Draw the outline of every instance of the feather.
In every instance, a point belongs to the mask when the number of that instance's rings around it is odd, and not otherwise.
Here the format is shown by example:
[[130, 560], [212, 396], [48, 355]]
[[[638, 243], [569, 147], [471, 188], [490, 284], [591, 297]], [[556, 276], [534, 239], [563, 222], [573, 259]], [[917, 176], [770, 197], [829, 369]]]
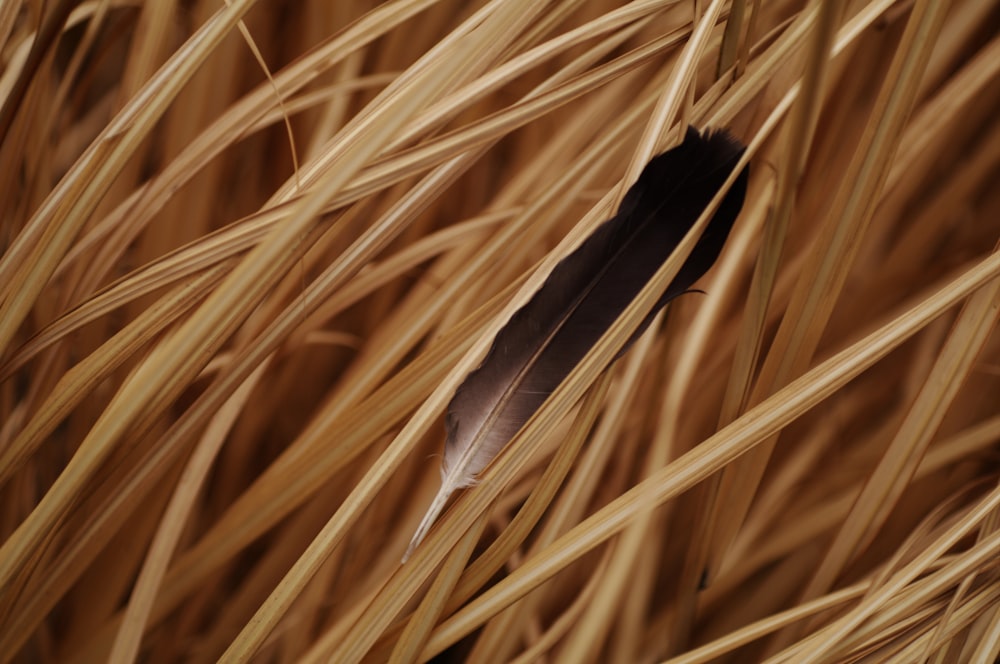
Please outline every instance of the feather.
[[[579, 247], [556, 265], [543, 285], [498, 333], [484, 361], [457, 390], [449, 406], [446, 419], [447, 437], [439, 492], [413, 538], [406, 556], [419, 544], [455, 490], [475, 484], [477, 476], [524, 425], [619, 316], [661, 266], [720, 189], [746, 149], [726, 132], [700, 134], [689, 126], [682, 144], [653, 158], [624, 197], [616, 215], [599, 226]], [[653, 309], [619, 353], [618, 358], [638, 338], [666, 303], [688, 290], [715, 262], [743, 203], [748, 174], [744, 168], [721, 203], [691, 253]]]

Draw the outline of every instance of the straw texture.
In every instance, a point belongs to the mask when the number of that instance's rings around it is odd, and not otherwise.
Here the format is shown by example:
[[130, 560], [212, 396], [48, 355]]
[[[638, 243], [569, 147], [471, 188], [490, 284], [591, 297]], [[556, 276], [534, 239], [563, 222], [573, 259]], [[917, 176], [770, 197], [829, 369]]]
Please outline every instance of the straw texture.
[[[433, 0], [258, 2], [23, 2], [0, 5], [0, 662], [459, 662], [994, 662], [1000, 655], [1000, 336], [1000, 84], [1000, 3], [990, 0]], [[650, 158], [683, 140], [687, 126], [725, 128], [746, 148], [723, 190], [752, 162], [743, 209], [716, 264], [689, 294], [652, 315], [711, 219], [706, 212], [471, 487], [459, 490], [410, 561], [399, 562], [438, 486], [447, 405], [511, 316], [529, 302], [559, 262], [614, 213]], [[625, 357], [612, 360], [649, 323]]]

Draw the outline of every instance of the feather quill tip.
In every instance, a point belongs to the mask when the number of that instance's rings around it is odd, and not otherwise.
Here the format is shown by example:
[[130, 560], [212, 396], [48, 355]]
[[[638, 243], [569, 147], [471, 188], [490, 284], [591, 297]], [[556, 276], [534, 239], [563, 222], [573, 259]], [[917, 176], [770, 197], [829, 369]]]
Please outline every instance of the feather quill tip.
[[414, 533], [401, 560], [401, 564], [405, 564], [411, 557], [416, 549], [424, 539], [443, 511], [448, 501], [454, 490], [450, 484], [443, 482], [442, 485]]

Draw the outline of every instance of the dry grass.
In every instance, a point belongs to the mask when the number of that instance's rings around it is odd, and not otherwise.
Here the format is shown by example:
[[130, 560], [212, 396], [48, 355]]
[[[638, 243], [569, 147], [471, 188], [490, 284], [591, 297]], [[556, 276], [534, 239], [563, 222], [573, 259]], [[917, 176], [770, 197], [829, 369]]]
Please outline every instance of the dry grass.
[[[811, 662], [994, 662], [1000, 653], [1000, 340], [994, 332], [1000, 295], [1000, 3], [983, 0], [633, 0], [200, 2], [0, 2], [0, 178], [4, 194], [0, 271], [0, 661], [294, 661]], [[751, 180], [746, 205], [722, 258], [695, 294], [678, 299], [625, 358], [605, 370], [697, 238], [688, 240], [473, 488], [461, 493], [409, 562], [399, 561], [438, 484], [444, 408], [456, 386], [484, 355], [495, 332], [544, 280], [550, 268], [604, 218], [650, 156], [672, 145], [688, 124], [728, 128], [750, 146]]]

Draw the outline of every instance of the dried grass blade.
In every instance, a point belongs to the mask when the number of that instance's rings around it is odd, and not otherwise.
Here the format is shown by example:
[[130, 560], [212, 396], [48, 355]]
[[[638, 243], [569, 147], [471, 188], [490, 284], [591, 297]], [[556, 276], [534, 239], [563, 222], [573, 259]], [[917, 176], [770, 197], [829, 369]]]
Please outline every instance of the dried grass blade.
[[143, 631], [168, 565], [211, 467], [229, 431], [243, 408], [250, 393], [259, 382], [267, 367], [266, 363], [260, 365], [223, 406], [209, 425], [188, 461], [174, 491], [150, 548], [130, 598], [109, 656], [111, 662], [133, 662], [138, 655]]
[[837, 4], [832, 0], [822, 0], [820, 7], [799, 90], [791, 109], [787, 131], [783, 136], [785, 149], [784, 158], [778, 167], [777, 189], [772, 209], [766, 222], [761, 250], [756, 262], [732, 371], [720, 417], [720, 426], [729, 423], [745, 408], [752, 379], [752, 371], [758, 361], [766, 315], [774, 286], [800, 177], [808, 156], [821, 104], [829, 62], [829, 54], [837, 26]]
[[983, 615], [985, 626], [984, 631], [976, 644], [975, 649], [968, 661], [978, 664], [988, 664], [996, 661], [1000, 654], [1000, 605], [995, 605]]
[[[885, 586], [870, 594], [863, 601], [844, 616], [835, 621], [814, 637], [800, 642], [795, 648], [795, 661], [811, 664], [821, 661], [835, 650], [843, 647], [843, 640], [848, 634], [926, 570], [930, 564], [958, 542], [975, 524], [1000, 504], [1000, 491], [995, 490], [981, 501], [978, 505], [916, 558], [889, 579]], [[1000, 551], [1000, 531], [984, 540], [953, 564], [938, 570], [924, 587], [924, 595], [938, 594], [996, 557]]]
[[901, 494], [909, 484], [932, 439], [972, 368], [1000, 316], [1000, 279], [975, 293], [964, 306], [923, 387], [878, 465], [872, 470], [861, 493], [803, 594], [807, 599], [828, 589], [857, 552], [869, 543], [895, 506]]
[[[485, 513], [465, 534], [458, 542], [450, 557], [445, 560], [440, 571], [418, 607], [408, 621], [389, 658], [390, 664], [411, 664], [416, 661], [458, 581], [488, 520]], [[339, 660], [345, 662], [360, 661], [360, 658]]]
[[713, 661], [771, 633], [859, 598], [866, 592], [869, 586], [869, 582], [859, 582], [850, 586], [798, 605], [792, 608], [745, 626], [709, 643], [663, 661], [663, 664], [704, 664]]
[[708, 39], [719, 18], [724, 3], [720, 0], [714, 0], [694, 28], [691, 35], [683, 48], [673, 71], [649, 119], [622, 180], [622, 185], [617, 195], [614, 206], [617, 207], [626, 192], [626, 183], [632, 183], [638, 180], [640, 172], [656, 152], [657, 146], [662, 145], [665, 131], [674, 124], [686, 95], [694, 79], [696, 66], [708, 43]]
[[[798, 94], [791, 110], [790, 124], [785, 135], [785, 159], [780, 165], [774, 203], [765, 225], [762, 246], [755, 265], [729, 380], [719, 416], [720, 427], [732, 421], [746, 407], [754, 370], [758, 365], [767, 313], [775, 283], [801, 172], [805, 166], [817, 120], [828, 66], [829, 51], [836, 31], [838, 12], [832, 0], [824, 0], [820, 5], [813, 38], [809, 42], [808, 56]], [[686, 565], [692, 572], [705, 571], [705, 584], [710, 583], [719, 563], [708, 560], [712, 552], [711, 541], [715, 536], [717, 511], [716, 501], [721, 478], [715, 476], [703, 490], [705, 495], [705, 514], [698, 522], [692, 538], [695, 543]]]
[[15, 439], [0, 452], [0, 485], [6, 481], [64, 420], [75, 407], [100, 383], [150, 341], [170, 327], [177, 319], [196, 305], [222, 276], [227, 266], [219, 266], [182, 284], [161, 299], [90, 355], [64, 374], [47, 399], [20, 431]]
[[[755, 403], [782, 386], [807, 367], [825, 329], [859, 244], [872, 217], [881, 188], [887, 176], [936, 36], [947, 13], [947, 3], [925, 2], [916, 4], [846, 178], [839, 189], [831, 210], [813, 246], [812, 252], [762, 368], [750, 402]], [[716, 570], [719, 557], [731, 544], [744, 519], [768, 462], [776, 440], [769, 440], [723, 473], [717, 504], [727, 506], [712, 519], [716, 526], [713, 549]]]
[[[163, 172], [138, 189], [75, 244], [62, 261], [54, 274], [59, 274], [118, 228], [125, 216], [129, 215], [128, 233], [122, 238], [121, 245], [128, 244], [168, 202], [174, 193], [203, 170], [204, 166], [225, 149], [259, 128], [262, 115], [275, 105], [275, 95], [270, 83], [263, 83], [236, 103], [185, 147], [184, 151], [170, 162]], [[441, 0], [396, 0], [376, 7], [349, 26], [282, 71], [274, 80], [280, 96], [292, 95], [328, 68], [334, 66], [344, 58]], [[299, 189], [314, 184], [315, 180], [295, 182]], [[280, 206], [271, 206], [258, 214], [274, 214]], [[340, 207], [354, 200], [338, 201], [332, 207]], [[284, 116], [279, 113], [275, 113], [274, 121]], [[248, 130], [247, 123], [258, 123]]]
[[37, 296], [82, 227], [140, 142], [198, 67], [255, 2], [251, 0], [233, 0], [201, 28], [157, 73], [144, 87], [144, 91], [128, 104], [61, 181], [0, 261], [0, 352], [6, 349]]
[[511, 660], [511, 664], [532, 664], [540, 660], [545, 653], [556, 645], [566, 632], [570, 629], [584, 609], [592, 602], [604, 567], [606, 566], [607, 554], [596, 567], [596, 572], [581, 591], [574, 601], [551, 625], [548, 630], [529, 647], [515, 658]]

